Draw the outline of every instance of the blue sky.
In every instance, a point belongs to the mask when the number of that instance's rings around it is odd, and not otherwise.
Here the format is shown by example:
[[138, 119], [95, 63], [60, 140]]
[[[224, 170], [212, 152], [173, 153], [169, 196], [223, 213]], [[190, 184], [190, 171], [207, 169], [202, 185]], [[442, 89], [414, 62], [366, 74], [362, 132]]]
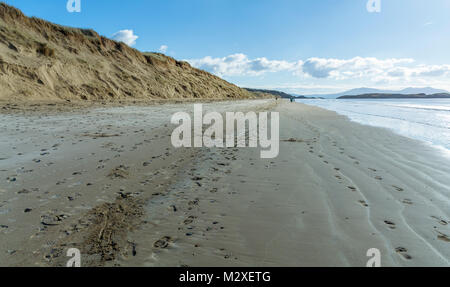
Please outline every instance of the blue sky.
[[[17, 7], [30, 16], [36, 16], [59, 24], [93, 29], [107, 37], [117, 37], [142, 51], [162, 51], [178, 59], [190, 60], [191, 64], [214, 73], [241, 86], [280, 89], [304, 94], [334, 92], [356, 87], [395, 88], [432, 86], [438, 88], [450, 89], [450, 0], [381, 0], [381, 13], [369, 13], [366, 8], [367, 0], [161, 0], [81, 0], [82, 13], [69, 13], [66, 8], [67, 0], [10, 0], [5, 2]], [[131, 31], [115, 34], [124, 30]], [[133, 42], [133, 36], [139, 37]]]

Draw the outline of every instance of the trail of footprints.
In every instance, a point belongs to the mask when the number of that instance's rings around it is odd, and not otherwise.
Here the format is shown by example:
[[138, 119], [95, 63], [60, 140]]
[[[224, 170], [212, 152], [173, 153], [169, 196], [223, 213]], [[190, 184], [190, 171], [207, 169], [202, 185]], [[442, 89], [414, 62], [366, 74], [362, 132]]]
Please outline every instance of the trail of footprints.
[[[398, 247], [394, 249], [401, 257], [407, 260], [411, 260], [413, 257], [408, 253], [408, 249], [404, 247]], [[334, 177], [338, 180], [340, 184], [344, 184], [345, 178], [341, 172], [341, 169], [338, 167], [333, 167], [335, 173]], [[447, 235], [437, 230], [434, 231], [437, 233], [437, 239], [446, 242], [450, 242], [450, 236]], [[373, 178], [378, 181], [383, 181], [383, 177], [377, 174], [377, 169], [370, 167], [367, 169], [373, 174]], [[313, 143], [317, 143], [317, 139], [316, 138], [311, 142], [307, 142], [307, 148], [310, 154], [315, 154]], [[435, 216], [430, 216], [438, 223], [443, 226], [447, 226], [449, 222], [439, 217]], [[345, 155], [345, 148], [339, 147], [337, 141], [332, 141], [332, 146], [336, 148], [341, 155]], [[394, 230], [396, 229], [396, 224], [389, 220], [385, 220], [384, 223], [389, 229]], [[348, 155], [348, 158], [352, 160], [354, 165], [361, 165], [360, 161], [355, 157], [351, 155]], [[324, 164], [330, 165], [330, 161], [326, 160], [324, 155], [319, 153], [317, 156], [322, 160]], [[412, 199], [404, 198], [401, 202], [406, 205], [413, 205]], [[406, 191], [403, 188], [393, 184], [391, 186], [395, 191], [400, 192]], [[357, 202], [364, 207], [369, 207], [369, 204], [365, 200], [361, 199]], [[347, 188], [352, 192], [357, 192], [358, 188], [351, 185], [347, 185]], [[296, 142], [302, 142], [301, 140]], [[437, 229], [436, 225], [434, 228]]]
[[[31, 237], [39, 237], [50, 228], [62, 225], [64, 221], [71, 217], [70, 213], [55, 209], [39, 211], [31, 208], [25, 208], [23, 212], [32, 214], [36, 211], [39, 212], [39, 226], [37, 232]], [[100, 148], [108, 150], [112, 153], [118, 153], [110, 158], [99, 159], [96, 169], [105, 169], [108, 162], [114, 157], [120, 157], [121, 153], [126, 151], [124, 145], [118, 146], [111, 142], [101, 143]], [[122, 179], [127, 179], [130, 175], [130, 167], [124, 165], [120, 165], [110, 170], [105, 176], [111, 180]], [[77, 180], [90, 171], [83, 169], [71, 171], [71, 177], [58, 179], [55, 184], [56, 186], [65, 185], [70, 181]], [[52, 149], [41, 149], [41, 158], [36, 158], [31, 161], [37, 165], [44, 165], [45, 155], [48, 156], [50, 151], [56, 151], [61, 144], [57, 143], [52, 146]], [[159, 159], [163, 161], [172, 154], [167, 147], [164, 153], [153, 157], [148, 161], [143, 163], [143, 167], [149, 166], [151, 161]], [[75, 190], [74, 192], [65, 194], [66, 199], [72, 203], [81, 198], [83, 194]], [[34, 188], [23, 188], [16, 192], [18, 195], [31, 194], [38, 194], [40, 189], [36, 187]], [[139, 146], [142, 146], [144, 142], [148, 143], [152, 141], [144, 138], [143, 142], [138, 142], [131, 146], [130, 152], [136, 152]], [[165, 238], [156, 244], [159, 248], [168, 245], [163, 242], [171, 242], [171, 238]], [[18, 175], [26, 172], [19, 170], [17, 174], [6, 180], [13, 182], [18, 181]], [[43, 200], [51, 192], [45, 191], [35, 197]], [[87, 137], [92, 137], [92, 140], [99, 138], [109, 137], [101, 133], [99, 136], [81, 135]], [[67, 236], [78, 230], [68, 230], [63, 231], [63, 235]], [[68, 186], [71, 187], [81, 186], [81, 180]], [[111, 184], [107, 184], [101, 189], [104, 191], [111, 188]], [[0, 225], [1, 229], [11, 228], [11, 225]], [[151, 178], [140, 183], [144, 185], [151, 182]], [[120, 188], [119, 196], [123, 195], [124, 189]], [[85, 182], [85, 186], [92, 186], [93, 184], [89, 182]], [[142, 129], [133, 133], [143, 133], [146, 132]], [[133, 254], [136, 254], [136, 246], [133, 246]], [[52, 162], [45, 164], [46, 167], [51, 166]], [[137, 195], [141, 192], [134, 192], [133, 195]], [[91, 153], [92, 157], [96, 153]], [[77, 144], [74, 141], [72, 145]], [[84, 158], [78, 158], [79, 161]], [[28, 172], [33, 172], [33, 170], [29, 170]], [[15, 253], [14, 249], [11, 254]], [[82, 142], [82, 139], [77, 142]], [[154, 175], [156, 177], [157, 171]]]
[[[225, 191], [215, 187], [213, 183], [231, 172], [229, 161], [233, 161], [237, 160], [236, 153], [238, 149], [233, 148], [219, 150], [213, 154], [222, 158], [217, 159], [207, 155], [207, 158], [199, 158], [198, 161], [209, 161], [214, 162], [206, 173], [200, 176], [196, 168], [191, 168], [187, 175], [189, 179], [189, 185], [181, 190], [176, 190], [178, 194], [175, 194], [179, 206], [171, 206], [171, 211], [184, 214], [177, 228], [173, 232], [178, 234], [178, 236], [165, 235], [153, 243], [154, 249], [170, 249], [179, 240], [193, 245], [193, 250], [200, 247], [199, 238], [208, 238], [210, 232], [219, 232], [225, 228], [218, 219], [213, 219], [226, 216], [226, 214], [209, 214], [207, 217], [205, 213], [201, 208], [202, 204], [208, 202], [212, 204], [218, 203], [216, 199], [206, 196]], [[226, 259], [237, 258], [233, 256], [231, 252], [223, 248], [219, 248], [213, 254]], [[186, 194], [189, 191], [194, 191], [199, 195], [193, 198]], [[235, 195], [236, 191], [229, 191], [228, 195]], [[191, 256], [197, 256], [194, 250]]]

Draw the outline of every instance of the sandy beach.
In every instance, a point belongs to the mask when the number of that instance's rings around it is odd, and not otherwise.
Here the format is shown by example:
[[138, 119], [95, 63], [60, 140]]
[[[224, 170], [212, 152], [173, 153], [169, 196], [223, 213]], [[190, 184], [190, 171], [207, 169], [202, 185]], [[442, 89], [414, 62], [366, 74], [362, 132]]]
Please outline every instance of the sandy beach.
[[303, 104], [271, 99], [207, 103], [203, 106], [206, 111], [276, 111], [280, 113], [280, 153], [276, 159], [261, 159], [259, 148], [173, 148], [169, 139], [174, 126], [169, 123], [174, 112], [194, 110], [191, 103], [144, 106], [95, 107], [56, 112], [50, 107], [32, 110], [7, 111], [0, 114], [0, 266], [64, 266], [68, 258], [65, 253], [68, 248], [79, 248], [82, 252], [82, 266], [365, 266], [368, 259], [365, 252], [372, 247], [380, 250], [382, 266], [450, 266], [450, 158], [424, 143], [397, 135], [385, 129], [363, 126], [333, 112]]

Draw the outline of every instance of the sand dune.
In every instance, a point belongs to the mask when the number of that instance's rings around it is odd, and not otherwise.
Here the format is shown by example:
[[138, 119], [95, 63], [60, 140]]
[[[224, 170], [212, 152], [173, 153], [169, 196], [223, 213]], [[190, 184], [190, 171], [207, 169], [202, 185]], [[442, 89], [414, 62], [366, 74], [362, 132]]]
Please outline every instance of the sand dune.
[[238, 99], [255, 97], [253, 94], [204, 71], [191, 67], [187, 62], [179, 61], [159, 53], [143, 53], [126, 45], [101, 36], [92, 30], [71, 28], [53, 24], [43, 20], [24, 16], [21, 11], [0, 2], [0, 101], [15, 102], [44, 101], [92, 101], [101, 102], [134, 101], [145, 101], [157, 99]]

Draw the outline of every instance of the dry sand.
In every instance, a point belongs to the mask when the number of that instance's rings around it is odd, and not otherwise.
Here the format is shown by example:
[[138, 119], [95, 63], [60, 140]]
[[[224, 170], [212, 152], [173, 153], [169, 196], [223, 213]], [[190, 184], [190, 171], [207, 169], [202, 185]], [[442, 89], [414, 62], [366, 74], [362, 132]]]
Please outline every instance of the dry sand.
[[383, 266], [449, 266], [450, 256], [450, 175], [449, 158], [425, 144], [396, 135], [387, 130], [359, 125], [336, 113], [305, 105], [264, 100], [214, 103], [207, 104], [205, 110], [232, 111], [266, 109], [280, 111], [280, 154], [276, 159], [261, 160], [259, 149], [245, 148], [215, 149], [173, 149], [170, 143], [170, 115], [179, 110], [192, 110], [192, 104], [90, 108], [55, 114], [41, 111], [1, 114], [0, 163], [0, 266], [56, 266], [65, 264], [67, 248], [76, 247], [82, 250], [82, 265], [109, 266], [365, 266], [368, 259], [366, 253], [369, 248], [379, 248]]

